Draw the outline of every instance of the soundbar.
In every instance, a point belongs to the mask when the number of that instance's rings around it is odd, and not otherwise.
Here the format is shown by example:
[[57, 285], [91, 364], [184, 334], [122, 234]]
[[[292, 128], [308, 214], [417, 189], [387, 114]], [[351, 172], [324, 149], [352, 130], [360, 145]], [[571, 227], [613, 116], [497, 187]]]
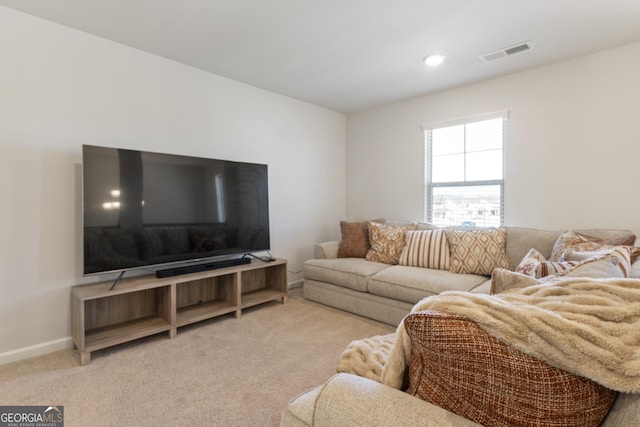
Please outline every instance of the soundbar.
[[210, 270], [241, 265], [252, 263], [250, 258], [236, 258], [235, 259], [225, 260], [208, 263], [191, 265], [160, 270], [156, 271], [156, 278], [162, 278], [171, 277], [186, 274]]

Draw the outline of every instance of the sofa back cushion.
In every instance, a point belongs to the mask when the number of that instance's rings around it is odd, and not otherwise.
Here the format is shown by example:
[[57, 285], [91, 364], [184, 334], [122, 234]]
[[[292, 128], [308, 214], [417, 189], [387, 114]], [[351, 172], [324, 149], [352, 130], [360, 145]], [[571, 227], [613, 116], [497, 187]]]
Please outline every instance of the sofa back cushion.
[[412, 313], [404, 321], [405, 329], [411, 340], [408, 393], [488, 427], [495, 426], [598, 426], [607, 414], [618, 394], [594, 382], [559, 369], [519, 351], [492, 337], [476, 324], [464, 318], [430, 311]]
[[541, 230], [531, 228], [515, 227], [505, 227], [506, 233], [506, 252], [512, 266], [516, 268], [531, 248], [535, 248], [545, 259], [549, 259], [552, 249], [558, 237], [565, 231], [561, 230], [557, 231]]

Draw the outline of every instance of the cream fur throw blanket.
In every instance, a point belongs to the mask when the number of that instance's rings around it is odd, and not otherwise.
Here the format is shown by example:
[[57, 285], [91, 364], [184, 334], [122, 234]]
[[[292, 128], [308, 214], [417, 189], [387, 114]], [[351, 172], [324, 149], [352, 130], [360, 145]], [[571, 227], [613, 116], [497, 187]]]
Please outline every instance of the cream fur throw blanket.
[[344, 372], [353, 374], [370, 379], [374, 381], [380, 382], [383, 369], [388, 360], [390, 352], [395, 340], [395, 333], [384, 335], [378, 335], [368, 338], [352, 341], [343, 352], [337, 370], [339, 372]]
[[[611, 389], [623, 392], [640, 392], [640, 279], [592, 279], [576, 278], [563, 280], [552, 284], [540, 284], [495, 295], [477, 294], [462, 292], [447, 292], [421, 300], [411, 311], [434, 310], [448, 314], [463, 316], [475, 322], [493, 337], [525, 353], [571, 373], [591, 379]], [[402, 321], [397, 329], [395, 342], [382, 373], [382, 383], [398, 389], [402, 387], [404, 372], [410, 356], [411, 346]]]

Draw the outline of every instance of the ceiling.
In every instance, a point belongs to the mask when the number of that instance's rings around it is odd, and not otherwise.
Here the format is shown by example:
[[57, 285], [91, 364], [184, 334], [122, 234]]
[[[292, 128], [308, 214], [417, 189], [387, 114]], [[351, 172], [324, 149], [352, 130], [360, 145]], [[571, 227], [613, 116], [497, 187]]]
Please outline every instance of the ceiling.
[[[0, 4], [21, 11], [254, 86], [344, 113], [349, 113], [566, 59], [640, 41], [640, 0], [269, 0], [0, 0]], [[533, 43], [531, 50], [488, 62], [480, 61], [479, 56], [527, 41]], [[427, 68], [421, 60], [431, 52], [442, 52], [448, 57], [439, 68]]]

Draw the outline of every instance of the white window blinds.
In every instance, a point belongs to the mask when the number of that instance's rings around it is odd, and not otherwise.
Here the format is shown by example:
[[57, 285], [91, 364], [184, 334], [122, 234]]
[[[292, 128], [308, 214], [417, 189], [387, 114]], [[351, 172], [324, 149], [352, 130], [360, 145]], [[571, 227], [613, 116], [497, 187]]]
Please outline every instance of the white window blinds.
[[439, 226], [472, 226], [485, 227], [502, 225], [504, 221], [504, 152], [508, 111], [450, 122], [425, 126], [425, 220]]

